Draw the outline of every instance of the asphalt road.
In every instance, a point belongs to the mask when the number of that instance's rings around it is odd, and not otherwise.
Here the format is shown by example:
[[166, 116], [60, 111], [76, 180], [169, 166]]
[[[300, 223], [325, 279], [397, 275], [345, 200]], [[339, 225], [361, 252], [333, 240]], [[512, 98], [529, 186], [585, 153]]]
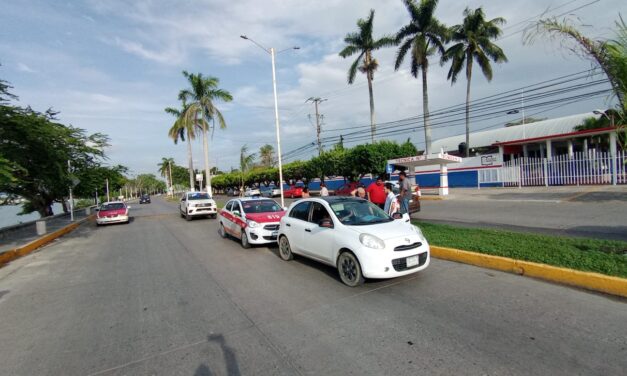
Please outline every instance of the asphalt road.
[[455, 263], [436, 260], [423, 273], [395, 280], [371, 281], [356, 289], [342, 286], [334, 270], [302, 259], [286, 262], [279, 259], [274, 248], [259, 247], [244, 251], [236, 242], [218, 237], [215, 219], [186, 221], [178, 216], [175, 205], [154, 199], [152, 204], [132, 207], [133, 220], [130, 224], [97, 228], [90, 224], [34, 254], [0, 268], [0, 375], [219, 375], [223, 374], [408, 375], [458, 374], [481, 375], [580, 374], [623, 375], [627, 366], [627, 301], [526, 278]]

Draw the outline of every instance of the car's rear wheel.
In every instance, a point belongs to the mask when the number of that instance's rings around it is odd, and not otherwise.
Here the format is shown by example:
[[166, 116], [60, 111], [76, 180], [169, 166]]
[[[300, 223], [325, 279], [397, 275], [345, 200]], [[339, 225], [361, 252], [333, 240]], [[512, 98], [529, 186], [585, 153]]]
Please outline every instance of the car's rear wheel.
[[248, 238], [245, 231], [243, 230], [242, 229], [240, 238], [241, 242], [241, 246], [246, 249], [250, 248], [251, 246], [248, 240]]
[[289, 241], [286, 236], [281, 236], [279, 240], [279, 254], [282, 259], [286, 261], [290, 261], [294, 258]]
[[360, 285], [364, 283], [364, 278], [362, 273], [360, 264], [355, 255], [350, 252], [346, 251], [341, 254], [338, 259], [338, 269], [339, 275], [343, 283], [351, 287], [355, 287]]
[[222, 223], [220, 223], [220, 226], [218, 231], [219, 235], [223, 238], [227, 238], [227, 236], [228, 236]]

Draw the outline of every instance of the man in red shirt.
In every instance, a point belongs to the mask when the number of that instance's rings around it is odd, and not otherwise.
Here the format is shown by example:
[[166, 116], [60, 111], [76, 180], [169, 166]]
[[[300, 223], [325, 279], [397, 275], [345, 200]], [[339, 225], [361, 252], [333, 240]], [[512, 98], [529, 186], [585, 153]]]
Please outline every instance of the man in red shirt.
[[385, 204], [386, 199], [386, 195], [382, 178], [378, 177], [375, 182], [371, 183], [366, 190], [368, 198], [371, 202], [377, 205], [383, 209]]

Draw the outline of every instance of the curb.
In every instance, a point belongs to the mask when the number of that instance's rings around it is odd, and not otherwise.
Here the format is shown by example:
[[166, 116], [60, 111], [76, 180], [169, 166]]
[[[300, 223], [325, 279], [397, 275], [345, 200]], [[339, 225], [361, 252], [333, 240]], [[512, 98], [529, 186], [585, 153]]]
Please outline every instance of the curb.
[[427, 196], [423, 195], [418, 199], [421, 201], [441, 201], [445, 200], [445, 198], [440, 196]]
[[91, 219], [93, 215], [87, 217], [66, 226], [49, 234], [43, 236], [26, 244], [0, 254], [0, 267], [12, 261], [28, 254], [62, 236], [72, 231], [82, 224], [82, 223]]
[[441, 259], [463, 263], [477, 266], [536, 278], [605, 293], [623, 297], [627, 297], [627, 279], [590, 272], [586, 272], [565, 268], [558, 267], [532, 262], [519, 260], [444, 247], [430, 246], [431, 256]]

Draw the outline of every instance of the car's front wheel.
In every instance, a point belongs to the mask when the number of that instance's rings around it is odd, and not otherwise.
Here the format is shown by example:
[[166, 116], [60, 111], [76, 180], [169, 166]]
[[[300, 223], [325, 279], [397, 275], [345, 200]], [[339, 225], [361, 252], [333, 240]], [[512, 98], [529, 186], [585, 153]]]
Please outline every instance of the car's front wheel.
[[250, 243], [249, 243], [247, 235], [245, 231], [243, 230], [242, 229], [240, 238], [241, 242], [241, 246], [246, 249], [251, 247]]
[[338, 259], [338, 269], [339, 275], [343, 283], [351, 287], [355, 287], [360, 285], [364, 283], [364, 279], [360, 265], [358, 260], [354, 254], [350, 252], [346, 251], [341, 254]]
[[289, 241], [286, 236], [281, 236], [279, 240], [279, 254], [282, 259], [286, 261], [290, 261], [294, 258]]
[[227, 238], [227, 234], [225, 230], [224, 225], [221, 223], [218, 231], [219, 235], [223, 238]]

